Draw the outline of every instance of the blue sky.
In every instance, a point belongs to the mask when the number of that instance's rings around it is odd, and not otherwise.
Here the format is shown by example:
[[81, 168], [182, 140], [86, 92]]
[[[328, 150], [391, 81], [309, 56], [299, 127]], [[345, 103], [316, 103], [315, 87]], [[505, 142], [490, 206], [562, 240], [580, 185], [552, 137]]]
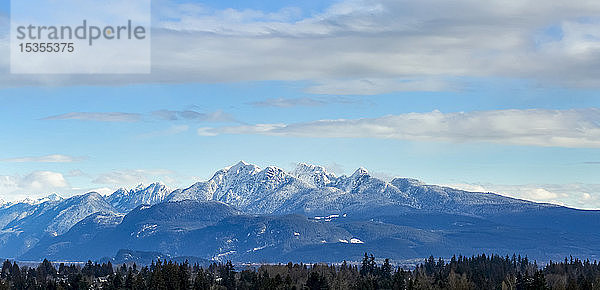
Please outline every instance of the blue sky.
[[[107, 193], [119, 187], [161, 181], [174, 188], [209, 178], [216, 170], [242, 160], [264, 166], [274, 165], [290, 170], [298, 161], [323, 165], [338, 174], [350, 174], [361, 165], [385, 180], [395, 176], [413, 177], [432, 183], [474, 190], [492, 191], [529, 200], [558, 203], [581, 208], [600, 208], [600, 111], [597, 27], [598, 4], [575, 5], [561, 0], [531, 16], [532, 3], [492, 1], [491, 7], [458, 0], [452, 8], [440, 1], [215, 1], [164, 1], [153, 1], [153, 67], [151, 75], [8, 75], [7, 39], [0, 34], [0, 121], [4, 124], [0, 132], [0, 197], [6, 200], [41, 197], [55, 191], [64, 196], [95, 190]], [[0, 24], [9, 12], [5, 1], [0, 8]]]

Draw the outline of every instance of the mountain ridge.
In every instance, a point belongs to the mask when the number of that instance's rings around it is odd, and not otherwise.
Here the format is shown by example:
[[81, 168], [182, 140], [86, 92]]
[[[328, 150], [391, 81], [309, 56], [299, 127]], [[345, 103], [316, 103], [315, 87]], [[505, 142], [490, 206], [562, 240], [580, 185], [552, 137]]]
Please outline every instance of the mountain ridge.
[[[243, 199], [250, 199], [250, 196], [242, 196], [239, 192], [252, 194], [258, 190], [269, 190], [276, 191], [280, 190], [279, 186], [290, 185], [296, 185], [298, 191], [320, 189], [325, 189], [324, 194], [335, 194], [352, 192], [359, 193], [366, 190], [385, 191], [386, 187], [392, 186], [398, 189], [397, 193], [404, 198], [408, 205], [411, 201], [406, 192], [423, 194], [412, 189], [420, 187], [427, 187], [428, 191], [462, 193], [472, 193], [480, 195], [490, 195], [506, 202], [519, 203], [533, 203], [543, 205], [561, 206], [556, 204], [535, 202], [506, 196], [496, 193], [467, 191], [445, 186], [429, 185], [417, 179], [396, 177], [389, 181], [384, 180], [371, 176], [365, 168], [360, 167], [349, 176], [344, 175], [338, 176], [329, 172], [322, 166], [300, 163], [292, 170], [288, 172], [276, 166], [268, 166], [263, 169], [255, 165], [241, 161], [235, 164], [216, 171], [210, 179], [194, 183], [188, 187], [172, 189], [159, 181], [148, 185], [141, 184], [131, 189], [120, 188], [103, 198], [121, 212], [125, 213], [142, 204], [152, 205], [166, 201], [195, 200], [216, 200], [236, 205], [243, 208], [248, 205], [236, 200]], [[65, 199], [55, 194], [35, 200], [28, 199], [1, 204], [0, 209], [22, 204], [28, 204], [33, 205], [63, 200]], [[376, 188], [362, 189], [359, 187], [369, 182]], [[267, 188], [258, 186], [252, 187], [250, 183], [266, 183]]]
[[[203, 259], [232, 259], [251, 261], [321, 257], [333, 261], [347, 250], [356, 255], [376, 249], [396, 258], [445, 253], [449, 246], [467, 253], [479, 249], [508, 251], [510, 243], [522, 248], [530, 247], [537, 241], [525, 236], [535, 230], [548, 239], [551, 235], [581, 234], [600, 223], [600, 212], [581, 212], [563, 206], [526, 201], [491, 193], [471, 192], [435, 185], [429, 185], [412, 178], [396, 178], [386, 181], [373, 176], [364, 168], [359, 168], [350, 175], [337, 176], [320, 166], [302, 163], [289, 172], [274, 166], [261, 167], [241, 161], [218, 171], [208, 180], [195, 183], [189, 187], [172, 190], [161, 182], [129, 189], [119, 189], [105, 196], [93, 192], [64, 199], [54, 196], [33, 201], [0, 205], [0, 255], [13, 258], [22, 257], [36, 259], [45, 257], [79, 259], [85, 255], [112, 256], [114, 251], [125, 249], [134, 251], [157, 252], [172, 256], [198, 256]], [[554, 259], [566, 248], [592, 255], [588, 245], [600, 242], [600, 236], [590, 235], [583, 241], [570, 241], [566, 245], [548, 246]], [[268, 225], [269, 235], [257, 235], [263, 225]], [[189, 245], [203, 244], [202, 249], [186, 250]], [[548, 224], [549, 218], [560, 219]], [[542, 258], [546, 254], [535, 252]], [[497, 235], [499, 240], [489, 239]]]

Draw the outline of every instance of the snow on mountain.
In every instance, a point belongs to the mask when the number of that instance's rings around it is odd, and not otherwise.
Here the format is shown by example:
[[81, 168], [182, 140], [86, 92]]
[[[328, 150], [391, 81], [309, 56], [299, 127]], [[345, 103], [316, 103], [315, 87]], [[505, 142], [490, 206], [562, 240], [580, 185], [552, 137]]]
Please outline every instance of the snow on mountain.
[[98, 212], [109, 212], [116, 213], [115, 209], [105, 201], [101, 195], [95, 192], [92, 192], [58, 201], [49, 201], [39, 204], [35, 204], [27, 210], [22, 212], [21, 216], [8, 223], [4, 228], [14, 230], [37, 229], [50, 234], [61, 234], [67, 231], [73, 225], [89, 215]]
[[521, 211], [531, 209], [538, 209], [552, 207], [556, 207], [555, 205], [535, 203], [503, 196], [491, 193], [471, 192], [445, 187], [434, 185], [427, 185], [415, 179], [403, 178], [395, 178], [390, 182], [395, 186], [402, 191], [415, 198], [418, 202], [415, 207], [419, 209], [424, 209], [434, 211], [475, 214], [493, 214], [497, 212], [508, 212]]
[[[374, 210], [381, 208], [405, 207], [446, 212], [461, 212], [476, 214], [488, 210], [502, 210], [507, 208], [538, 207], [542, 205], [486, 193], [474, 193], [443, 187], [426, 185], [415, 179], [397, 178], [389, 182], [371, 176], [365, 168], [359, 168], [350, 176], [337, 176], [326, 171], [324, 167], [300, 163], [290, 174], [280, 168], [271, 166], [262, 169], [257, 166], [242, 161], [236, 164], [217, 171], [209, 181], [199, 182], [187, 188], [172, 191], [162, 183], [154, 183], [148, 186], [140, 186], [130, 190], [120, 189], [103, 199], [98, 193], [64, 199], [55, 194], [42, 199], [6, 204], [0, 207], [0, 228], [18, 229], [14, 225], [26, 224], [30, 220], [36, 220], [40, 215], [49, 216], [54, 213], [53, 221], [41, 223], [45, 226], [43, 232], [61, 234], [87, 215], [100, 211], [127, 213], [141, 204], [152, 205], [168, 201], [196, 200], [201, 201], [212, 200], [226, 203], [243, 212], [255, 214], [276, 214], [299, 213], [310, 215], [323, 215]], [[62, 212], [55, 209], [74, 203], [90, 203], [89, 207], [83, 204], [76, 205], [77, 209]], [[85, 196], [87, 201], [80, 200]]]
[[66, 232], [75, 224], [92, 214], [100, 212], [117, 214], [117, 210], [105, 201], [100, 194], [93, 192], [82, 195], [76, 196], [66, 199], [54, 200], [50, 200], [40, 203], [18, 203], [6, 208], [0, 209], [0, 216], [5, 223], [0, 232], [0, 255], [7, 257], [13, 257], [21, 253], [34, 245], [43, 237], [60, 235]]
[[128, 190], [121, 188], [105, 198], [111, 205], [123, 213], [127, 213], [138, 206], [143, 204], [152, 205], [163, 202], [172, 191], [165, 185], [163, 183], [157, 182], [158, 183], [153, 183], [146, 187], [140, 184], [139, 186], [134, 189]]
[[6, 208], [10, 207], [14, 205], [21, 204], [35, 205], [50, 201], [59, 201], [64, 199], [56, 193], [53, 193], [49, 195], [38, 199], [27, 198], [20, 200], [8, 202], [3, 201], [5, 200], [0, 199], [0, 208]]
[[54, 193], [42, 198], [37, 200], [37, 203], [42, 203], [48, 201], [60, 201], [64, 199], [56, 193]]
[[212, 199], [227, 203], [237, 208], [246, 210], [255, 213], [265, 213], [274, 211], [283, 205], [286, 201], [306, 188], [305, 184], [288, 174], [283, 170], [279, 168], [271, 166], [261, 170], [256, 166], [241, 162], [225, 171], [218, 172], [211, 180], [215, 185], [216, 189], [213, 194]]
[[210, 188], [210, 184], [207, 182], [198, 182], [187, 188], [183, 189], [177, 189], [172, 192], [165, 200], [170, 201], [176, 202], [174, 201], [194, 200], [199, 201], [210, 200], [212, 197], [212, 193], [214, 190]]
[[[389, 182], [371, 176], [365, 168], [359, 168], [351, 176], [330, 174], [321, 166], [300, 164], [289, 173], [280, 168], [272, 166], [262, 168], [242, 161], [236, 164], [217, 171], [209, 180], [196, 183], [189, 187], [172, 191], [161, 182], [129, 190], [120, 189], [105, 198], [96, 192], [65, 199], [52, 195], [42, 199], [11, 203], [0, 206], [0, 256], [14, 257], [32, 247], [42, 238], [50, 236], [59, 236], [67, 232], [74, 225], [92, 215], [96, 216], [82, 225], [103, 228], [98, 223], [106, 222], [108, 226], [117, 223], [124, 214], [131, 213], [127, 220], [132, 219], [134, 213], [145, 219], [146, 215], [153, 213], [167, 220], [173, 206], [156, 207], [151, 211], [147, 211], [150, 206], [164, 204], [168, 202], [182, 202], [179, 206], [186, 205], [185, 201], [207, 201], [225, 204], [245, 214], [256, 214], [279, 215], [299, 213], [309, 217], [322, 216], [347, 216], [354, 219], [364, 217], [386, 215], [396, 215], [409, 212], [447, 213], [482, 217], [490, 214], [524, 212], [553, 206], [519, 200], [489, 193], [468, 192], [450, 188], [424, 184], [416, 179], [397, 178]], [[159, 219], [152, 223], [136, 225], [136, 231], [141, 236], [154, 233], [160, 225]], [[196, 215], [186, 212], [182, 213], [191, 217]], [[177, 224], [177, 231], [184, 225]], [[205, 211], [195, 214], [205, 215]], [[344, 237], [347, 241], [353, 237]]]
[[210, 180], [203, 182], [198, 182], [187, 188], [174, 190], [167, 199], [169, 201], [196, 200], [200, 201], [209, 200], [213, 200], [217, 190], [232, 179], [246, 179], [247, 181], [249, 175], [252, 175], [259, 171], [257, 166], [251, 165], [243, 161], [241, 161], [235, 165], [227, 167], [216, 172]]
[[279, 168], [271, 166], [261, 170], [259, 167], [242, 161], [234, 165], [223, 169], [216, 172], [211, 179], [206, 182], [199, 182], [190, 187], [183, 190], [173, 192], [167, 200], [174, 201], [189, 199], [196, 200], [211, 200], [220, 201], [233, 206], [238, 209], [251, 213], [272, 213], [283, 206], [293, 196], [310, 188], [307, 184], [288, 174], [283, 170]]
[[325, 168], [321, 166], [311, 165], [304, 163], [300, 163], [290, 174], [295, 177], [313, 187], [321, 188], [329, 185], [332, 181], [336, 179], [335, 175], [327, 172]]
[[[290, 172], [271, 166], [263, 168], [242, 161], [218, 171], [209, 180], [196, 183], [187, 188], [170, 191], [165, 185], [158, 183], [129, 190], [121, 189], [106, 197], [93, 193], [62, 199], [54, 195], [41, 200], [0, 205], [0, 256], [33, 259], [48, 257], [55, 259], [82, 259], [111, 255], [120, 249], [158, 252], [170, 255], [191, 255], [215, 260], [234, 259], [240, 261], [281, 261], [306, 259], [314, 261], [337, 261], [348, 256], [360, 258], [364, 252], [382, 251], [394, 258], [403, 259], [432, 255], [450, 255], [456, 251], [467, 254], [486, 250], [497, 252], [527, 250], [538, 247], [559, 257], [574, 249], [585, 255], [592, 253], [600, 238], [595, 236], [580, 237], [596, 228], [600, 217], [600, 212], [589, 212], [519, 200], [490, 193], [468, 192], [451, 188], [425, 184], [415, 179], [396, 178], [389, 182], [372, 176], [366, 169], [360, 168], [350, 175], [336, 176], [319, 166], [300, 164]], [[572, 235], [580, 238], [559, 243], [555, 237]], [[551, 257], [546, 253], [538, 252], [537, 257]]]
[[[22, 258], [35, 260], [39, 257], [50, 258], [57, 258], [55, 254], [59, 251], [65, 251], [71, 254], [73, 245], [84, 243], [88, 243], [100, 236], [104, 236], [122, 222], [124, 215], [107, 212], [98, 212], [88, 216], [74, 225], [64, 234], [43, 239], [38, 243], [26, 252]], [[84, 259], [89, 259], [90, 255], [95, 249], [85, 248], [78, 254]], [[70, 258], [67, 254], [61, 254], [61, 259]]]
[[259, 214], [277, 214], [298, 212], [319, 214], [338, 213], [349, 207], [355, 208], [368, 205], [404, 205], [408, 206], [414, 204], [414, 200], [389, 183], [370, 176], [366, 170], [361, 168], [349, 177], [345, 176], [337, 177], [333, 174], [327, 172], [323, 167], [304, 164], [299, 164], [295, 170], [289, 173], [280, 168], [271, 166], [262, 169], [257, 166], [242, 161], [234, 165], [217, 171], [212, 178], [205, 182], [199, 182], [186, 189], [173, 191], [167, 200], [171, 201], [190, 200], [212, 200], [224, 202], [244, 212]]
[[200, 202], [187, 200], [187, 201], [159, 203], [153, 206], [142, 205], [136, 208], [125, 215], [103, 214], [94, 214], [76, 224], [66, 234], [45, 240], [37, 245], [23, 257], [27, 258], [36, 259], [40, 257], [63, 259], [97, 258], [113, 254], [120, 249], [149, 249], [171, 253], [170, 251], [181, 251], [179, 239], [188, 232], [211, 226], [228, 217], [237, 215], [240, 213], [230, 206], [221, 202], [211, 201]]
[[171, 201], [192, 200], [212, 200], [224, 202], [244, 212], [258, 214], [273, 214], [302, 213], [311, 215], [338, 214], [350, 211], [373, 211], [379, 208], [408, 208], [450, 212], [462, 212], [472, 214], [477, 214], [487, 210], [500, 210], [504, 208], [535, 207], [544, 206], [493, 194], [467, 192], [444, 187], [426, 185], [417, 180], [398, 178], [388, 182], [371, 176], [365, 168], [359, 168], [350, 176], [337, 176], [326, 171], [324, 167], [300, 163], [290, 174], [277, 167], [270, 166], [262, 169], [255, 165], [241, 162], [218, 171], [207, 181], [197, 183], [187, 188], [173, 191], [165, 200]]
[[[94, 224], [88, 217], [76, 225], [66, 234], [46, 240], [38, 245], [21, 258], [28, 259], [38, 259], [42, 257], [53, 259], [67, 259], [71, 260], [97, 258], [112, 255], [120, 249], [132, 249], [146, 251], [154, 251], [174, 256], [182, 255], [218, 259], [219, 257], [226, 258], [224, 253], [229, 253], [249, 261], [255, 260], [276, 261], [272, 258], [308, 245], [320, 244], [323, 240], [333, 243], [339, 239], [350, 239], [354, 235], [329, 223], [318, 222], [299, 215], [269, 216], [241, 214], [230, 206], [216, 201], [188, 201], [162, 203], [150, 207], [140, 206], [127, 214], [119, 225], [111, 227], [94, 228]], [[265, 254], [268, 260], [258, 258]]]
[[40, 208], [38, 206], [47, 202], [55, 203], [60, 201], [64, 199], [55, 193], [48, 196], [38, 199], [33, 199], [27, 198], [23, 200], [11, 202], [2, 203], [0, 206], [0, 229], [4, 228], [8, 224], [11, 222], [23, 219], [27, 217], [35, 212], [36, 208]]
[[92, 214], [100, 212], [105, 213], [111, 213], [115, 214], [117, 213], [114, 207], [110, 206], [99, 193], [91, 192], [86, 194], [70, 198], [63, 202], [59, 202], [57, 206], [52, 210], [57, 213], [51, 221], [51, 222], [45, 230], [46, 232], [55, 233], [59, 235], [67, 231], [75, 224]]

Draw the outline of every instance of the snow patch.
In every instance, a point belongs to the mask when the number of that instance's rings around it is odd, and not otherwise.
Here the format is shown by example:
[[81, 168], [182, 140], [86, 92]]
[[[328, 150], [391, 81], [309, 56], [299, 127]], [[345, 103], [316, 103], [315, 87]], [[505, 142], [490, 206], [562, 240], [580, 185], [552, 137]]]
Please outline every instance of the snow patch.
[[213, 257], [211, 260], [215, 261], [219, 261], [220, 259], [221, 258], [226, 256], [229, 255], [236, 253], [236, 251], [234, 250], [226, 252], [223, 253], [220, 253]]
[[[334, 219], [340, 218], [340, 215], [338, 214], [330, 214], [332, 215], [324, 216], [315, 216], [314, 219], [317, 220], [323, 220], [327, 222], [328, 222]], [[343, 214], [343, 217], [346, 217], [346, 214]]]
[[350, 241], [350, 243], [355, 244], [363, 244], [364, 242], [356, 238], [352, 238]]
[[263, 226], [258, 234], [261, 235], [259, 234], [264, 234], [266, 231], [266, 226]]
[[[146, 224], [142, 226], [141, 230], [136, 233], [136, 237], [139, 238], [141, 234], [142, 235], [150, 235], [154, 233], [155, 232], [158, 225], [156, 224]], [[134, 234], [135, 233], [130, 234], [133, 236]]]

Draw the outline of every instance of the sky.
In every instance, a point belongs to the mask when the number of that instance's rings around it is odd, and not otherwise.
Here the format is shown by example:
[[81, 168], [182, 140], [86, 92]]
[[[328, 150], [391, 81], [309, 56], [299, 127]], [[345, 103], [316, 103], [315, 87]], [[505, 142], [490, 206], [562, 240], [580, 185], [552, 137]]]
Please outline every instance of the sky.
[[118, 188], [160, 181], [175, 189], [210, 178], [215, 171], [242, 160], [259, 165], [291, 169], [299, 162], [321, 165], [337, 175], [351, 174], [359, 167], [366, 167], [372, 175], [388, 180], [396, 176], [416, 178], [431, 184], [446, 185], [468, 190], [494, 192], [522, 199], [560, 204], [583, 209], [600, 209], [600, 16], [599, 1], [471, 1], [342, 0], [338, 1], [181, 1], [152, 0], [152, 70], [151, 74], [53, 75], [10, 75], [9, 46], [10, 5], [4, 0], [0, 6], [0, 198], [7, 201], [42, 197], [55, 192], [65, 197], [94, 190], [107, 194]]

